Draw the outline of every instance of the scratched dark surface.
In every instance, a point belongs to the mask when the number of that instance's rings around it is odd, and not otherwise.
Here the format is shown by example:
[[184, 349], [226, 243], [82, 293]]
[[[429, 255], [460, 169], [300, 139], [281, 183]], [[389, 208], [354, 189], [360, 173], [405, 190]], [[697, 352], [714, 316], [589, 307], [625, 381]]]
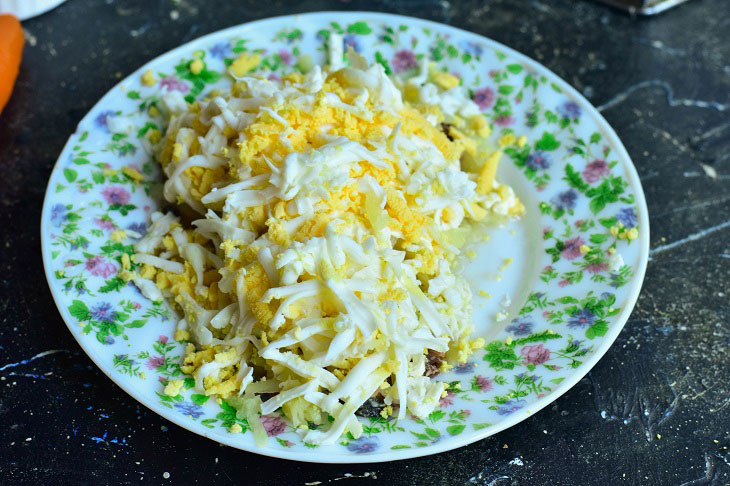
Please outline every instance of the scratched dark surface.
[[[0, 119], [0, 307], [0, 471], [6, 484], [218, 483], [263, 484], [432, 484], [529, 485], [597, 484], [730, 485], [730, 124], [730, 1], [696, 0], [654, 18], [633, 18], [603, 5], [573, 0], [390, 1], [303, 1], [294, 9], [285, 1], [244, 2], [71, 0], [58, 9], [25, 23], [29, 38], [16, 91]], [[647, 195], [652, 226], [652, 257], [639, 303], [616, 343], [596, 367], [567, 394], [530, 419], [494, 437], [439, 455], [389, 464], [355, 465], [313, 465], [272, 459], [228, 448], [183, 430], [147, 410], [105, 377], [82, 352], [58, 315], [45, 282], [40, 255], [39, 220], [46, 181], [59, 151], [81, 118], [116, 81], [150, 59], [188, 40], [232, 25], [269, 16], [327, 9], [386, 10], [440, 21], [486, 35], [536, 59], [574, 85], [599, 108], [620, 135], [636, 164]]]

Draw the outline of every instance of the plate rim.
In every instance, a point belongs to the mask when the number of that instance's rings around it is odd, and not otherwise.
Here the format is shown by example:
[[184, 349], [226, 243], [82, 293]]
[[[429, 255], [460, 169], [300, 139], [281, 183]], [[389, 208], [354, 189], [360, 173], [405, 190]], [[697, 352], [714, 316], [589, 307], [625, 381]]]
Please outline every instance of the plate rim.
[[[186, 42], [149, 60], [114, 85], [86, 112], [60, 152], [49, 175], [41, 213], [41, 252], [46, 282], [59, 313], [74, 339], [97, 367], [118, 386], [138, 402], [162, 417], [189, 431], [225, 445], [244, 451], [276, 458], [312, 463], [345, 464], [388, 462], [423, 457], [460, 448], [494, 435], [527, 419], [558, 399], [585, 377], [611, 347], [627, 322], [637, 302], [645, 277], [649, 259], [650, 225], [646, 200], [636, 166], [613, 128], [592, 103], [570, 84], [546, 66], [518, 51], [488, 37], [457, 27], [417, 17], [374, 11], [319, 11], [268, 17], [232, 26], [212, 32]], [[496, 424], [441, 444], [437, 443], [424, 448], [391, 450], [369, 454], [330, 455], [268, 448], [246, 447], [238, 441], [210, 431], [196, 423], [199, 428], [155, 402], [150, 402], [129, 382], [125, 383], [115, 378], [108, 367], [100, 364], [99, 356], [76, 335], [69, 312], [60, 305], [50, 276], [50, 245], [47, 239], [50, 207], [48, 203], [53, 194], [50, 188], [52, 179], [61, 168], [62, 157], [69, 148], [81, 122], [119, 89], [154, 64], [162, 62], [195, 44], [265, 24], [279, 22], [289, 19], [298, 21], [302, 19], [333, 16], [356, 18], [360, 20], [399, 21], [456, 32], [463, 36], [475, 38], [491, 49], [501, 51], [534, 70], [559, 83], [569, 97], [580, 103], [612, 146], [626, 173], [626, 177], [635, 193], [639, 220], [641, 224], [639, 262], [624, 306], [592, 355], [548, 394]]]

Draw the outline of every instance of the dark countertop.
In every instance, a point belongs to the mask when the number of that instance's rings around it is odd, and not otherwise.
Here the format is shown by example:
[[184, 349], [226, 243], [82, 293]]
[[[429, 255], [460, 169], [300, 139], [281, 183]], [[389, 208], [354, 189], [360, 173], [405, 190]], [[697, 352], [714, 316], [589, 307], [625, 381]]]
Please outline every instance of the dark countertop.
[[[166, 483], [317, 484], [428, 484], [659, 484], [730, 485], [730, 9], [728, 0], [695, 0], [654, 18], [635, 18], [599, 4], [575, 0], [402, 1], [308, 0], [291, 9], [286, 2], [71, 0], [60, 8], [24, 24], [29, 40], [15, 92], [0, 119], [1, 324], [0, 335], [0, 471], [8, 484]], [[140, 405], [102, 374], [79, 348], [59, 316], [45, 282], [40, 254], [39, 223], [45, 184], [59, 152], [83, 115], [116, 81], [150, 59], [186, 41], [221, 28], [268, 16], [328, 9], [388, 10], [447, 23], [493, 38], [543, 63], [583, 92], [601, 110], [623, 140], [640, 173], [649, 204], [653, 248], [644, 287], [636, 309], [615, 344], [595, 368], [568, 393], [530, 419], [495, 436], [451, 452], [403, 462], [365, 465], [315, 465], [277, 460], [225, 447], [175, 426]]]

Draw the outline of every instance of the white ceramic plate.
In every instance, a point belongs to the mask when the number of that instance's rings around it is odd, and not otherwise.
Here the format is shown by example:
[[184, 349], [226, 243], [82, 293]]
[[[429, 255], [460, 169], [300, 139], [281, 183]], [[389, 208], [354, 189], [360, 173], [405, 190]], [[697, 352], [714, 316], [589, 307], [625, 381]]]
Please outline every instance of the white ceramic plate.
[[[133, 397], [166, 418], [194, 432], [233, 447], [277, 457], [316, 462], [374, 462], [410, 458], [452, 449], [479, 440], [524, 420], [563, 394], [591, 369], [614, 341], [635, 304], [646, 267], [649, 241], [647, 209], [639, 179], [629, 157], [613, 130], [582, 96], [543, 66], [500, 44], [468, 32], [427, 21], [387, 14], [327, 12], [267, 19], [231, 28], [194, 40], [148, 63], [109, 91], [83, 119], [62, 152], [50, 178], [42, 218], [42, 251], [49, 285], [64, 320], [84, 350], [106, 374]], [[493, 140], [509, 132], [529, 137], [527, 146], [510, 148], [500, 167], [500, 179], [512, 185], [527, 207], [527, 215], [517, 223], [494, 231], [491, 239], [468, 264], [466, 274], [474, 288], [476, 333], [488, 342], [467, 364], [438, 378], [449, 382], [449, 394], [426, 420], [365, 419], [364, 435], [358, 439], [344, 436], [334, 445], [317, 447], [304, 443], [279, 414], [262, 417], [271, 439], [265, 448], [256, 447], [244, 421], [236, 418], [232, 407], [186, 390], [173, 399], [161, 393], [165, 380], [185, 378], [178, 366], [183, 347], [172, 339], [175, 320], [165, 305], [154, 305], [116, 276], [123, 253], [132, 253], [131, 241], [114, 241], [115, 230], [130, 228], [143, 234], [149, 213], [161, 206], [158, 167], [141, 143], [145, 132], [161, 123], [148, 112], [163, 90], [181, 90], [192, 100], [227, 82], [224, 65], [242, 52], [258, 51], [264, 59], [261, 66], [275, 76], [296, 68], [299, 57], [308, 54], [317, 62], [324, 62], [329, 31], [343, 33], [345, 43], [397, 73], [413, 68], [423, 54], [461, 78], [493, 127]], [[195, 57], [203, 58], [207, 69], [193, 76], [186, 65]], [[139, 186], [122, 169], [133, 166], [146, 176]], [[139, 78], [150, 69], [159, 81], [152, 87], [143, 86]], [[234, 422], [242, 426], [244, 434], [227, 432]], [[494, 296], [490, 300], [479, 295], [480, 289]], [[499, 311], [509, 316], [497, 322]], [[515, 262], [504, 267], [507, 257]]]

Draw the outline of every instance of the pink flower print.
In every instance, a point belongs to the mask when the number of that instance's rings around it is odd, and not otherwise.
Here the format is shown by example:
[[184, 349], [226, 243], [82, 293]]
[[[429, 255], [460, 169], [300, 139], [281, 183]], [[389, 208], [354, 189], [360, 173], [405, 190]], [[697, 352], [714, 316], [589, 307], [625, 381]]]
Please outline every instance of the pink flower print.
[[474, 379], [474, 386], [478, 388], [482, 392], [486, 392], [490, 391], [493, 387], [492, 381], [488, 378], [480, 375], [476, 375]]
[[584, 269], [593, 274], [595, 274], [600, 273], [606, 271], [608, 267], [608, 263], [593, 263], [589, 265]]
[[101, 256], [97, 256], [87, 260], [85, 263], [85, 267], [92, 275], [100, 277], [107, 278], [116, 273], [117, 270], [115, 265], [109, 262], [106, 262]]
[[471, 415], [471, 411], [467, 409], [465, 409], [461, 411], [460, 414], [463, 420], [464, 419], [469, 418]]
[[508, 126], [513, 124], [515, 120], [514, 117], [510, 116], [500, 116], [494, 120], [494, 123], [500, 126]]
[[439, 399], [439, 406], [440, 408], [444, 408], [453, 405], [453, 397], [456, 395], [452, 392], [447, 392], [446, 396]]
[[113, 231], [115, 228], [115, 226], [113, 222], [99, 218], [94, 218], [94, 220], [93, 220], [96, 225], [102, 229], [109, 231]]
[[584, 245], [585, 241], [580, 237], [576, 237], [565, 241], [563, 250], [561, 252], [562, 257], [568, 260], [573, 260], [577, 258], [581, 255], [580, 247]]
[[161, 366], [165, 364], [165, 358], [162, 356], [155, 356], [147, 359], [145, 363], [146, 367], [151, 370], [155, 370]]
[[260, 419], [264, 428], [266, 431], [268, 436], [275, 436], [279, 435], [285, 431], [286, 427], [286, 423], [280, 416], [273, 414], [263, 415], [260, 418]]
[[559, 287], [565, 287], [569, 285], [570, 284], [569, 280], [562, 280], [558, 283]]
[[495, 96], [494, 92], [490, 87], [487, 87], [477, 90], [473, 93], [473, 100], [481, 110], [485, 110], [492, 106]]
[[608, 165], [606, 161], [602, 160], [594, 160], [588, 164], [582, 173], [583, 176], [588, 183], [593, 183], [599, 180], [603, 177], [609, 174], [610, 170]]
[[418, 66], [418, 63], [413, 52], [407, 49], [403, 49], [395, 53], [392, 62], [393, 70], [397, 73], [403, 72]]
[[523, 364], [530, 365], [539, 365], [547, 362], [550, 358], [551, 350], [544, 348], [543, 344], [538, 344], [536, 345], [529, 345], [525, 346], [521, 349], [521, 353], [524, 357]]
[[542, 317], [546, 319], [550, 319], [552, 317], [553, 313], [550, 311], [543, 311], [542, 316]]
[[169, 380], [165, 377], [161, 376], [158, 376], [158, 380], [162, 385], [166, 385], [167, 384]]
[[270, 73], [267, 77], [268, 80], [273, 81], [280, 81], [281, 79], [279, 76], [273, 73]]
[[289, 51], [283, 49], [278, 52], [278, 55], [282, 63], [286, 65], [290, 65], [292, 60], [292, 57]]
[[160, 335], [158, 338], [158, 342], [162, 344], [166, 344], [168, 341], [168, 337], [163, 335]]
[[107, 203], [111, 205], [115, 204], [124, 205], [128, 203], [130, 199], [130, 194], [127, 190], [122, 187], [115, 187], [111, 186], [106, 188], [102, 191], [102, 195], [107, 202]]
[[160, 87], [164, 88], [168, 91], [179, 91], [183, 93], [187, 92], [189, 90], [189, 86], [181, 80], [174, 76], [170, 76], [163, 78], [160, 82]]

